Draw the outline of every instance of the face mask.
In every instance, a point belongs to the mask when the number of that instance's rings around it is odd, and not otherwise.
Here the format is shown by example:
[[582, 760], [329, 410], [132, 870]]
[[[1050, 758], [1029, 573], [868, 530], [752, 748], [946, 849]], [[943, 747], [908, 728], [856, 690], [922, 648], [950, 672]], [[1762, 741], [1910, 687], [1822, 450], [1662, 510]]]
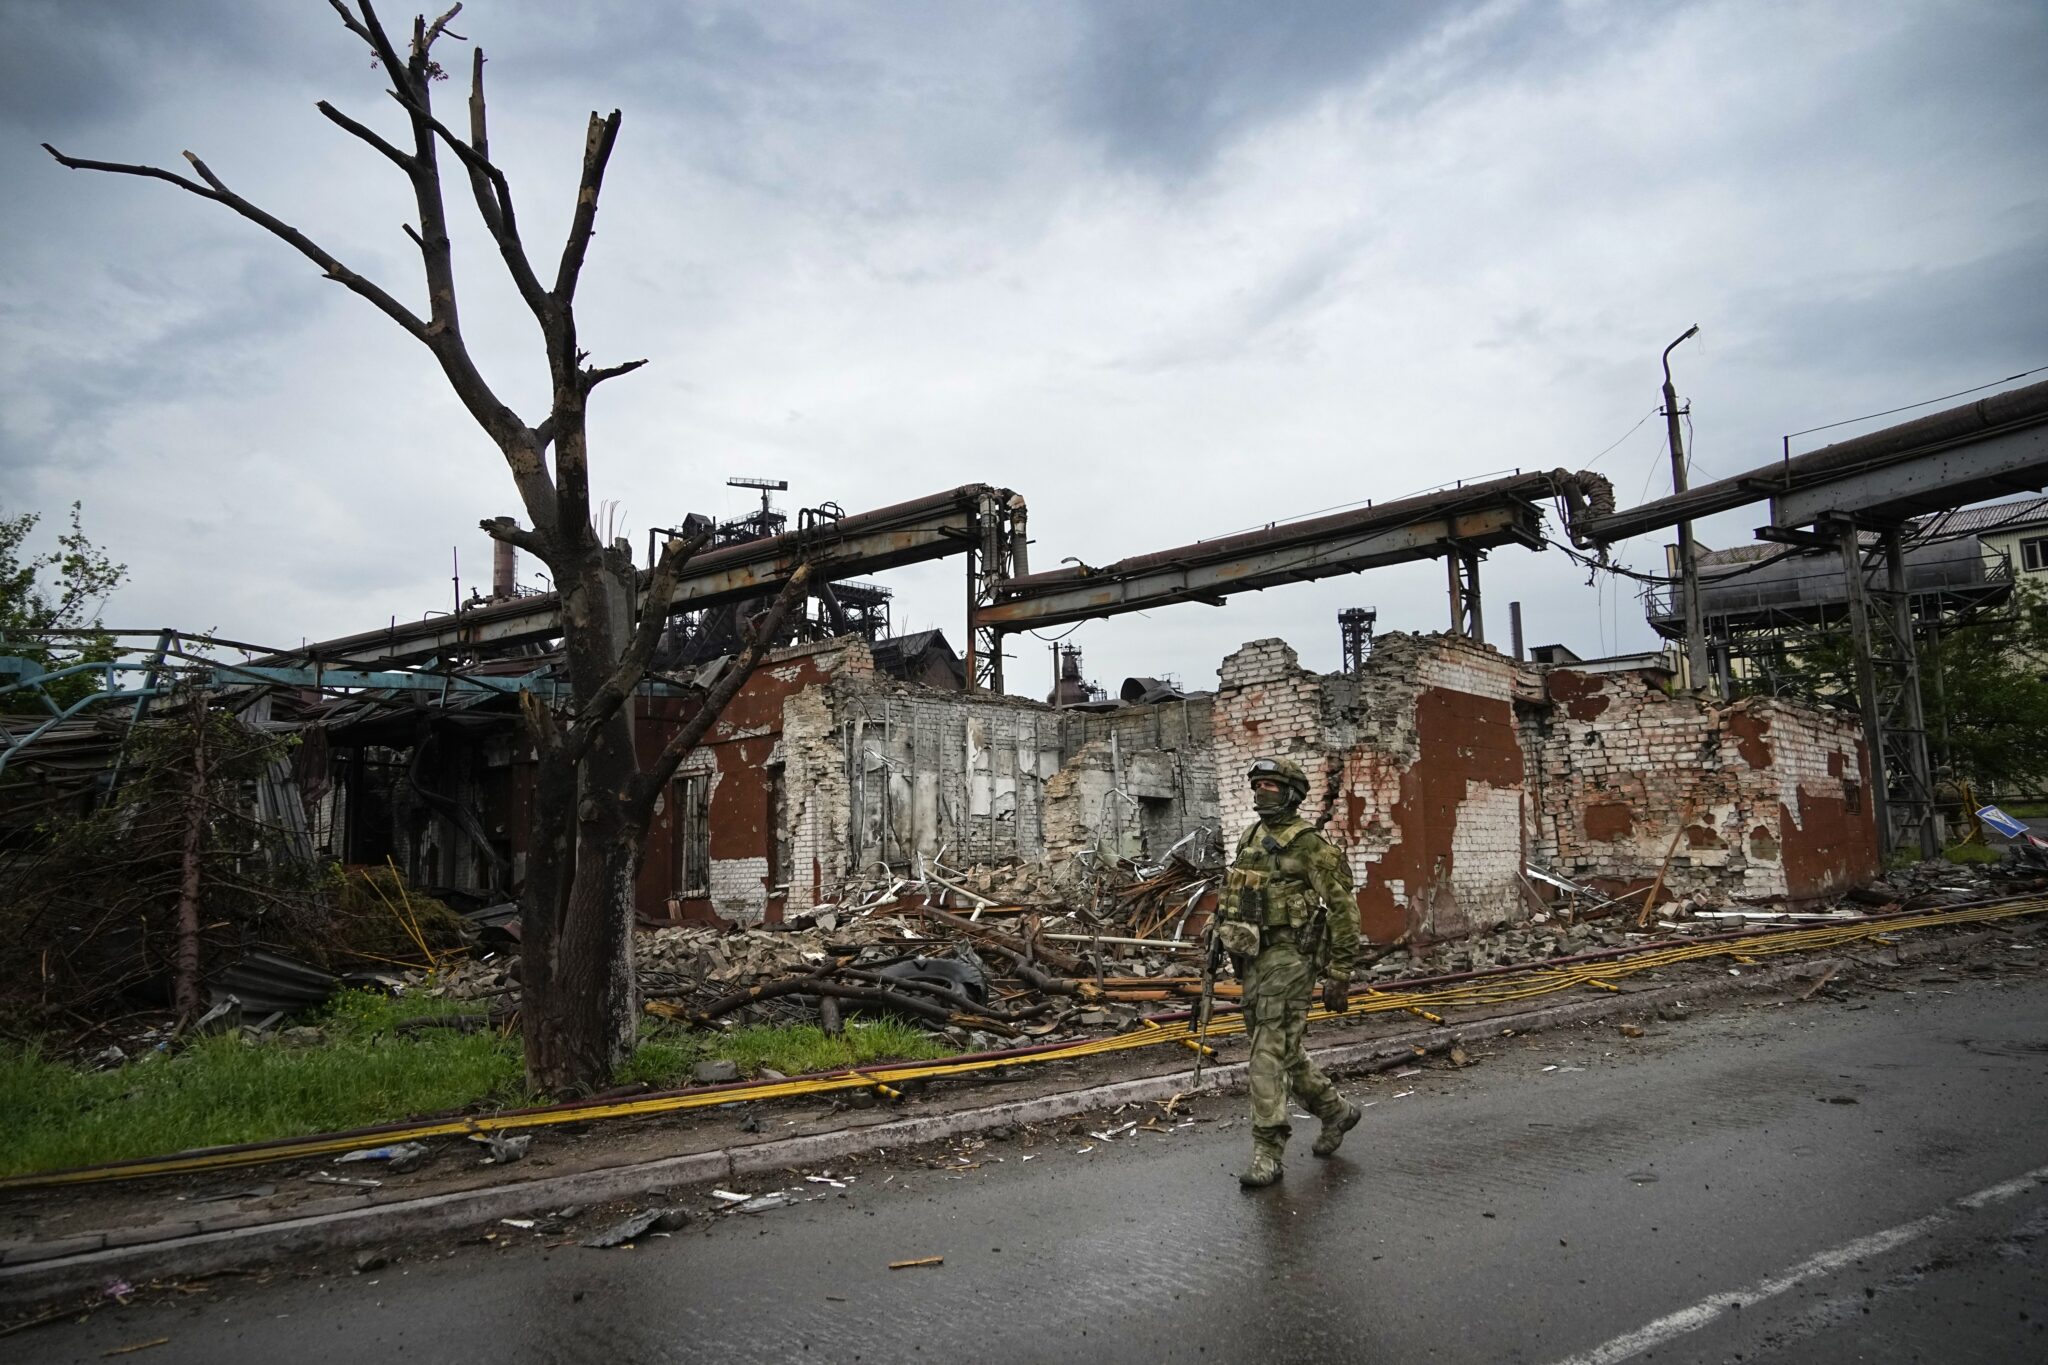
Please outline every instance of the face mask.
[[1255, 812], [1262, 814], [1276, 813], [1285, 809], [1290, 804], [1289, 795], [1286, 791], [1273, 791], [1255, 788], [1253, 792], [1253, 804]]

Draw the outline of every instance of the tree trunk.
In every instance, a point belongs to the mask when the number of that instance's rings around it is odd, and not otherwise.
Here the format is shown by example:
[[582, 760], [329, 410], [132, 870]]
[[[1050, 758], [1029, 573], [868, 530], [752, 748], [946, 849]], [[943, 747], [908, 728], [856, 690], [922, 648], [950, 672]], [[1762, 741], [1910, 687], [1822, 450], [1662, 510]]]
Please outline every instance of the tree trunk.
[[[580, 766], [562, 755], [543, 753], [536, 794], [536, 832], [547, 837], [531, 850], [522, 919], [522, 1024], [528, 1085], [554, 1095], [587, 1095], [606, 1088], [635, 1045], [639, 1013], [632, 955], [636, 880], [646, 831], [632, 820], [627, 797], [639, 768], [630, 703], [602, 724]], [[619, 657], [631, 624], [617, 580], [635, 571], [616, 551], [603, 551], [589, 564], [564, 602], [565, 642], [572, 685], [579, 698], [595, 691]]]
[[180, 890], [177, 905], [177, 945], [174, 969], [174, 1005], [181, 1025], [196, 1019], [200, 1012], [200, 905], [202, 862], [207, 809], [207, 710], [204, 695], [196, 692], [191, 703], [194, 731], [192, 776], [188, 787], [182, 843]]

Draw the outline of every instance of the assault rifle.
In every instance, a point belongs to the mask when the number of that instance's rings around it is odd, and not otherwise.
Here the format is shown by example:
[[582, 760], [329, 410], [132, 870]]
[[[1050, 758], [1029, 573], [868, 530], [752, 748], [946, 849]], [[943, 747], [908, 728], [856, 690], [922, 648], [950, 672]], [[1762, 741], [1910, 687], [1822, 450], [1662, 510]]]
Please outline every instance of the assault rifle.
[[1196, 1013], [1197, 1031], [1194, 1043], [1196, 1058], [1193, 1087], [1199, 1089], [1204, 1064], [1208, 1051], [1206, 1037], [1213, 1010], [1215, 981], [1222, 960], [1223, 950], [1218, 931], [1219, 915], [1212, 914], [1205, 931], [1206, 950], [1204, 955], [1201, 996]]

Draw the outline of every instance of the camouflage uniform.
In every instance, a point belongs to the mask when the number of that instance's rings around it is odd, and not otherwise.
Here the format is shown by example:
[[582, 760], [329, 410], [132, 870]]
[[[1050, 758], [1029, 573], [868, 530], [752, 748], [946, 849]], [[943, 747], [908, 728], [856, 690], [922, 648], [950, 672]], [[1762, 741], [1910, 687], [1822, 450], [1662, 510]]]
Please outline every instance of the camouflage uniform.
[[1264, 799], [1260, 819], [1244, 833], [1226, 881], [1218, 928], [1243, 986], [1243, 1007], [1250, 1038], [1249, 1076], [1255, 1157], [1242, 1182], [1254, 1188], [1273, 1183], [1280, 1176], [1280, 1157], [1289, 1136], [1289, 1091], [1324, 1123], [1315, 1148], [1317, 1155], [1330, 1155], [1360, 1114], [1305, 1054], [1304, 1041], [1313, 986], [1318, 976], [1347, 987], [1360, 941], [1359, 916], [1348, 869], [1340, 853], [1295, 813], [1306, 790], [1306, 778], [1292, 762], [1267, 759], [1254, 766], [1251, 778], [1281, 781], [1287, 789], [1282, 800]]

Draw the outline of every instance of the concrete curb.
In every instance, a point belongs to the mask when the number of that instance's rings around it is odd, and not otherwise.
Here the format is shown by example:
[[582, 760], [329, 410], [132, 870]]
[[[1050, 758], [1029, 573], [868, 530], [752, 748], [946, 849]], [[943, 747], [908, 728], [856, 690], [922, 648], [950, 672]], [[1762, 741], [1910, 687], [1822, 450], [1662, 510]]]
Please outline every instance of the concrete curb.
[[[734, 1180], [815, 1165], [858, 1154], [919, 1145], [1011, 1126], [1049, 1121], [1120, 1104], [1161, 1100], [1192, 1091], [1188, 1069], [1021, 1100], [510, 1184], [239, 1226], [173, 1225], [169, 1228], [130, 1229], [9, 1250], [8, 1262], [0, 1267], [0, 1311], [13, 1311], [100, 1286], [108, 1281], [201, 1276], [280, 1257], [331, 1253], [491, 1223], [497, 1219], [581, 1204], [636, 1198], [673, 1187]], [[1371, 1070], [1423, 1053], [1438, 1054], [1467, 1039], [1496, 1036], [1507, 1025], [1519, 1035], [1715, 997], [1770, 989], [1844, 965], [1849, 959], [1829, 956], [1747, 971], [1741, 977], [1703, 980], [1311, 1049], [1320, 1066], [1339, 1075]], [[1199, 1092], [1225, 1091], [1245, 1084], [1245, 1062], [1208, 1066]], [[1958, 939], [1891, 948], [1901, 963], [1959, 945]]]

